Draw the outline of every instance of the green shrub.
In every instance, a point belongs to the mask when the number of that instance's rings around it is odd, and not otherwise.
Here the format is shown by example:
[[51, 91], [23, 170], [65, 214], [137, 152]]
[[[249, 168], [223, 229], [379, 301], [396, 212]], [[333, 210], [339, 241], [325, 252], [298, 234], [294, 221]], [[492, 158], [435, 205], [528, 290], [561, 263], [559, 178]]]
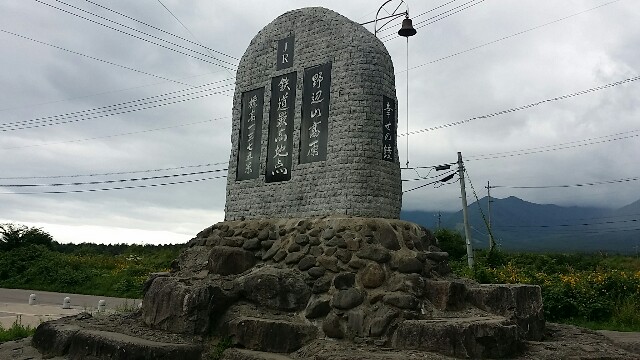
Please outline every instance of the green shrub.
[[0, 287], [15, 288], [109, 296], [131, 298], [141, 298], [143, 283], [152, 272], [168, 271], [171, 261], [177, 257], [183, 246], [134, 246], [130, 249], [116, 248], [121, 254], [113, 255], [109, 246], [94, 247], [83, 244], [77, 245], [76, 252], [69, 246], [65, 246], [65, 253], [61, 253], [41, 245], [26, 245], [7, 251], [0, 251]]
[[19, 316], [10, 328], [6, 329], [0, 323], [0, 343], [17, 340], [23, 338], [31, 336], [35, 333], [35, 328], [28, 326], [22, 326]]
[[462, 257], [466, 256], [466, 243], [464, 237], [458, 232], [450, 229], [440, 228], [433, 233], [437, 240], [438, 247], [443, 251], [449, 253], [449, 258], [455, 260], [461, 259]]
[[604, 254], [515, 254], [496, 252], [478, 251], [476, 258], [476, 267], [472, 270], [466, 269], [460, 262], [451, 264], [454, 272], [461, 276], [471, 277], [482, 283], [523, 283], [541, 286], [546, 320], [565, 322], [591, 327], [596, 329], [600, 328], [624, 330], [640, 330], [640, 259], [616, 255], [612, 256]]

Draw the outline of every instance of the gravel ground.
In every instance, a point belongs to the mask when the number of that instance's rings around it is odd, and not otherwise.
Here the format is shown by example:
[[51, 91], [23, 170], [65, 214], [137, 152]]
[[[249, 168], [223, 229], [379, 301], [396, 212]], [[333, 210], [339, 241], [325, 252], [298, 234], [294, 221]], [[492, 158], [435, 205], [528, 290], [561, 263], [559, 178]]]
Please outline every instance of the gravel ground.
[[[538, 342], [527, 342], [523, 353], [513, 359], [521, 360], [546, 359], [552, 360], [566, 359], [640, 359], [640, 333], [624, 333], [608, 331], [594, 331], [569, 325], [551, 323], [547, 323], [545, 340]], [[318, 340], [287, 356], [276, 356], [279, 359], [352, 360], [375, 360], [428, 359], [439, 360], [452, 358], [437, 354], [414, 351], [398, 351], [377, 347], [370, 347], [329, 340]], [[81, 316], [65, 318], [64, 322], [80, 324], [86, 328], [120, 332], [157, 341], [180, 343], [201, 340], [197, 338], [189, 338], [148, 329], [139, 325], [139, 316], [131, 315], [116, 315], [90, 318]], [[41, 355], [30, 345], [30, 338], [0, 344], [0, 360], [25, 360], [42, 359]], [[267, 356], [256, 357], [251, 355], [256, 353], [240, 350], [229, 350], [223, 359], [244, 359], [249, 360], [271, 358]], [[57, 360], [64, 360], [64, 357], [51, 358]]]

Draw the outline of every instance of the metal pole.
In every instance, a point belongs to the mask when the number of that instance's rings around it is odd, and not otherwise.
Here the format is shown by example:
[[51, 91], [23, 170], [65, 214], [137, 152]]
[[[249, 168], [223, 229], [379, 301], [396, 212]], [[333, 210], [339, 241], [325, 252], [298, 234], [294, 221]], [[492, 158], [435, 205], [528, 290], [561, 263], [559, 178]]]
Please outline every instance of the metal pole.
[[406, 88], [407, 86], [406, 93], [406, 127], [407, 131], [406, 142], [407, 151], [406, 166], [408, 169], [409, 165], [409, 52], [408, 37], [406, 37], [406, 48], [407, 52], [406, 57], [407, 69], [406, 78], [407, 76], [406, 83]]
[[474, 268], [474, 257], [472, 243], [471, 244], [470, 228], [468, 218], [468, 213], [464, 174], [464, 167], [461, 152], [458, 152], [458, 169], [460, 181], [461, 191], [462, 207], [465, 233], [466, 241], [467, 252], [468, 264], [470, 268]]

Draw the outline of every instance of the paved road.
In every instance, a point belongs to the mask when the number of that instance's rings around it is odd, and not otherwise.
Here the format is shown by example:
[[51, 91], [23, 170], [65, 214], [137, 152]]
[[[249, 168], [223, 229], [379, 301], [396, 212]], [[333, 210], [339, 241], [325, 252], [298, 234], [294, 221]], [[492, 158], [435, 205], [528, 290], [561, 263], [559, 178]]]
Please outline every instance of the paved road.
[[[107, 311], [115, 311], [127, 308], [131, 309], [135, 307], [140, 303], [140, 299], [128, 299], [109, 297], [63, 293], [59, 293], [29, 290], [9, 289], [0, 288], [0, 323], [4, 328], [8, 327], [19, 318], [23, 325], [37, 326], [40, 322], [59, 318], [65, 316], [76, 314], [83, 311], [96, 312], [99, 300], [105, 300]], [[71, 309], [62, 309], [62, 302], [65, 297], [70, 297], [71, 301]], [[36, 305], [28, 305], [28, 302], [30, 294], [36, 294]]]

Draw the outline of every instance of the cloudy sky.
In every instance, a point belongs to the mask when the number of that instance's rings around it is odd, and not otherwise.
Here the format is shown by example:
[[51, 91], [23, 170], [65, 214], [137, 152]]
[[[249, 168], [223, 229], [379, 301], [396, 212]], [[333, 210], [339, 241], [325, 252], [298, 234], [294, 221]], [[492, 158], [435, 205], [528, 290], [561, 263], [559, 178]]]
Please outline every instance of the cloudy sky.
[[[0, 221], [40, 226], [62, 242], [152, 243], [185, 242], [203, 228], [223, 219], [226, 180], [222, 176], [229, 160], [231, 112], [235, 65], [254, 35], [276, 17], [289, 10], [309, 6], [325, 6], [359, 23], [372, 20], [383, 1], [276, 1], [80, 0], [3, 0], [0, 9]], [[479, 197], [486, 196], [486, 182], [504, 187], [492, 189], [493, 197], [516, 196], [531, 202], [616, 208], [640, 199], [639, 181], [621, 181], [640, 176], [640, 105], [640, 8], [636, 0], [452, 0], [407, 1], [418, 32], [409, 43], [409, 166], [416, 167], [455, 162], [458, 150], [463, 154], [468, 173]], [[404, 208], [451, 211], [460, 209], [459, 187], [455, 183], [436, 188], [429, 186], [404, 194]], [[381, 33], [395, 65], [400, 124], [399, 133], [406, 133], [407, 66], [406, 42], [394, 35], [397, 27]], [[403, 179], [437, 175], [427, 170], [403, 171]], [[406, 135], [398, 140], [402, 166], [407, 162]], [[606, 184], [561, 188], [547, 186], [606, 182]], [[406, 191], [426, 182], [413, 181], [403, 183]], [[35, 184], [59, 184], [55, 186], [8, 186]], [[523, 186], [544, 187], [537, 189], [510, 188]]]

